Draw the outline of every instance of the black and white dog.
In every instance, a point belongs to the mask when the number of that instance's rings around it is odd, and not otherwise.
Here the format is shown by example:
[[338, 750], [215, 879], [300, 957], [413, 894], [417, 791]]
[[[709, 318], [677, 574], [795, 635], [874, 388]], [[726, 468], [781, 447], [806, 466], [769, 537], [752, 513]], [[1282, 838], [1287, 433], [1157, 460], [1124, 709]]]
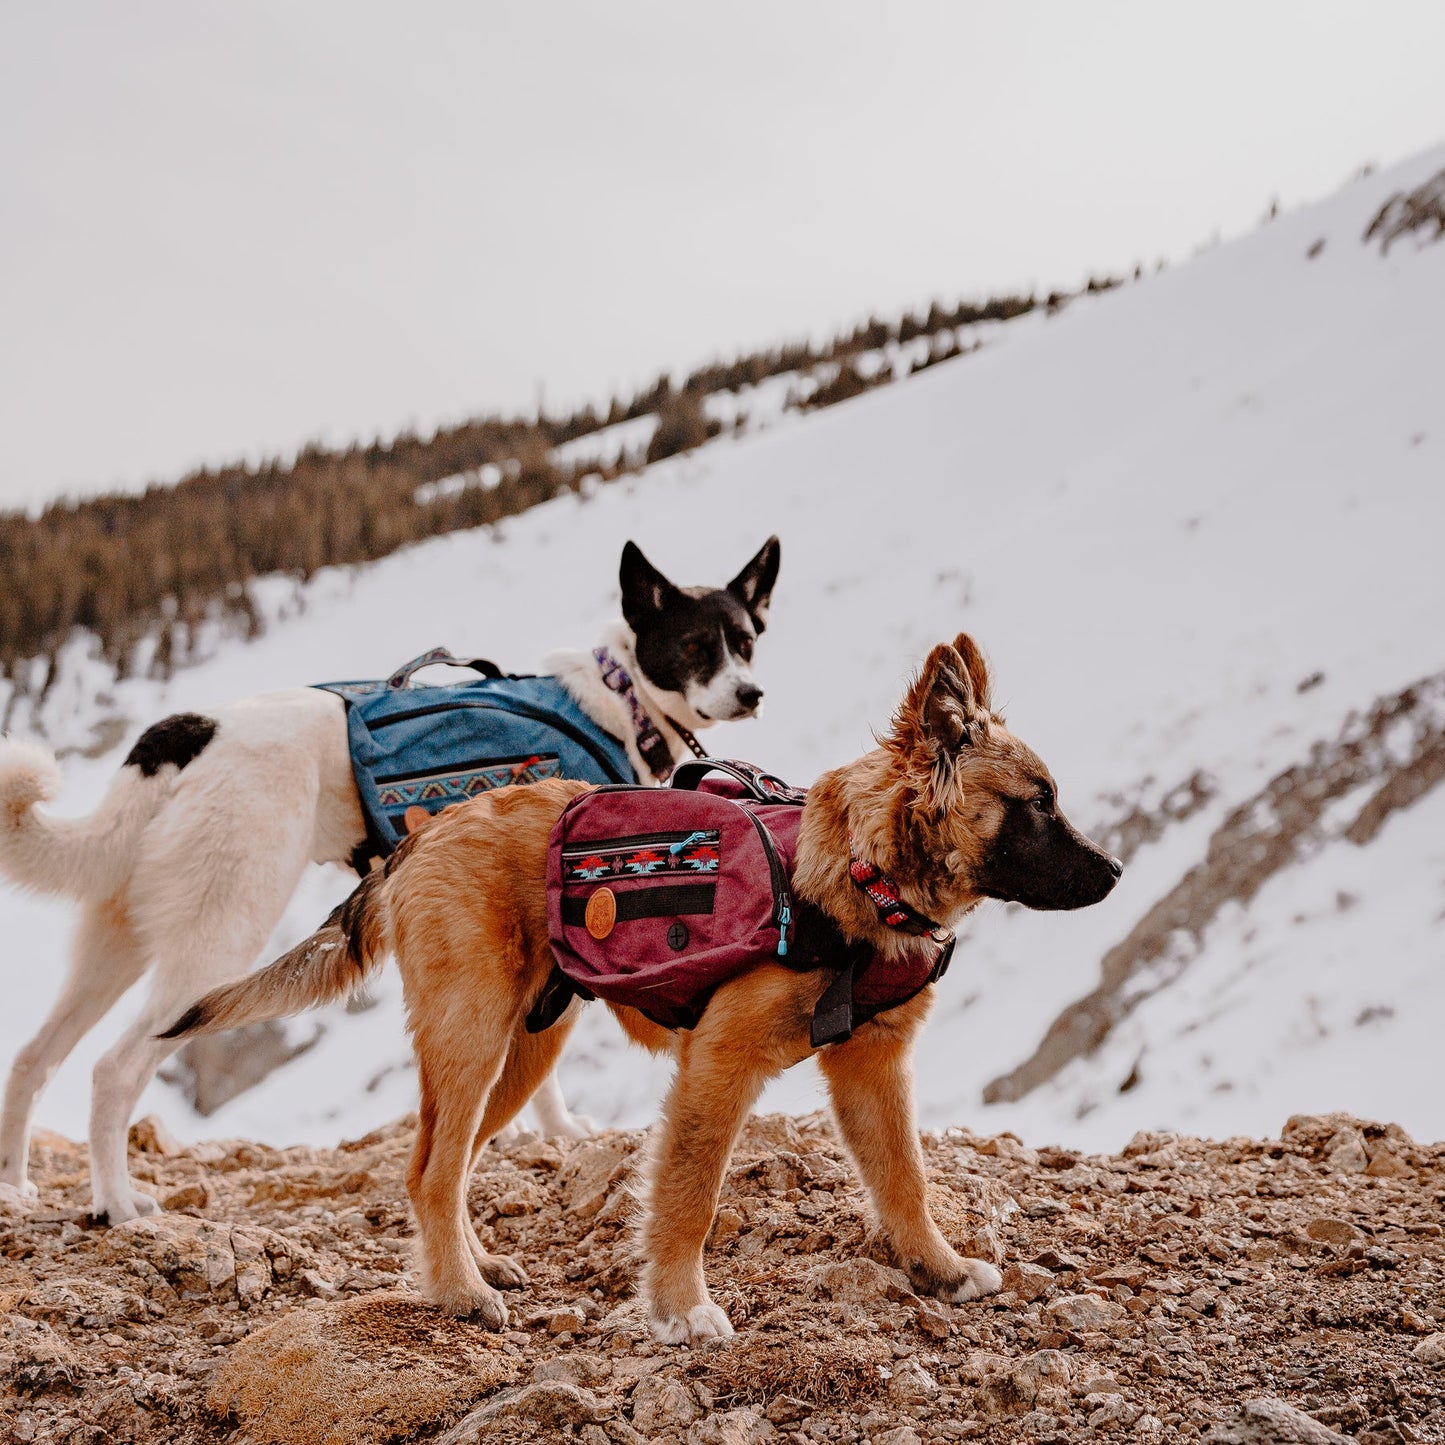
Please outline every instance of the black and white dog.
[[[61, 774], [52, 753], [36, 744], [0, 737], [0, 873], [24, 887], [73, 897], [82, 904], [66, 987], [40, 1031], [19, 1053], [9, 1075], [0, 1122], [0, 1183], [33, 1193], [27, 1174], [30, 1119], [41, 1090], [78, 1041], [153, 964], [151, 991], [139, 1017], [95, 1067], [89, 1137], [94, 1214], [115, 1223], [157, 1210], [156, 1200], [131, 1188], [126, 1160], [128, 1122], [143, 1089], [177, 1043], [154, 1037], [192, 1000], [247, 971], [275, 927], [308, 861], [348, 863], [365, 840], [365, 825], [351, 766], [343, 702], [331, 692], [302, 687], [247, 699], [202, 718], [192, 715], [157, 724], [142, 735], [94, 815], [71, 821], [45, 815], [34, 806], [56, 796]], [[690, 752], [683, 732], [756, 714], [763, 696], [752, 672], [753, 645], [765, 626], [781, 549], [774, 536], [724, 589], [677, 587], [629, 541], [621, 557], [622, 618], [604, 629], [603, 657], [630, 673], [636, 702], [669, 745], [664, 773]], [[623, 742], [640, 781], [662, 780], [637, 749], [638, 709], [605, 678], [594, 651], [553, 653], [545, 663], [591, 720]], [[551, 1076], [533, 1101], [548, 1133], [580, 1132]]]

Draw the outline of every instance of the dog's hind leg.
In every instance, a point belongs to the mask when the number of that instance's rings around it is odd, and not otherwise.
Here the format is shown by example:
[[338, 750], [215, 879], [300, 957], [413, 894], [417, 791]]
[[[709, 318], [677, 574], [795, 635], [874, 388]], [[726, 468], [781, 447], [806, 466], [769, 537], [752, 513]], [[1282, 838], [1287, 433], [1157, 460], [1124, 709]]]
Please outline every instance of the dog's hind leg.
[[[477, 1315], [488, 1328], [505, 1329], [509, 1315], [500, 1295], [485, 1279], [478, 1257], [479, 1245], [467, 1211], [467, 1186], [488, 1098], [503, 1069], [507, 1050], [505, 1029], [476, 1028], [460, 1048], [419, 1028], [415, 1038], [421, 1089], [418, 1129], [407, 1184], [418, 1227], [418, 1273], [425, 1298], [448, 1313], [459, 1316]], [[502, 1257], [485, 1256], [505, 1272]]]
[[511, 1040], [502, 1072], [488, 1097], [485, 1112], [474, 1142], [473, 1163], [489, 1141], [503, 1137], [510, 1124], [527, 1103], [536, 1106], [541, 1087], [556, 1077], [552, 1071], [579, 1016], [581, 1004], [575, 1003], [547, 1030], [533, 1034], [518, 1025]]
[[137, 866], [127, 896], [136, 932], [155, 944], [156, 962], [150, 994], [137, 1019], [94, 1069], [90, 1135], [92, 1212], [114, 1224], [157, 1210], [155, 1200], [131, 1188], [127, 1168], [127, 1130], [132, 1111], [158, 1067], [181, 1043], [154, 1037], [202, 994], [245, 973], [261, 951], [307, 864], [314, 828], [316, 785], [314, 769], [279, 750], [273, 772], [290, 786], [290, 810], [267, 812], [267, 798], [234, 786], [235, 774], [208, 780], [204, 788], [195, 788], [179, 815], [173, 811]]
[[37, 1035], [20, 1050], [11, 1068], [0, 1113], [0, 1184], [10, 1185], [29, 1195], [35, 1192], [27, 1173], [30, 1127], [34, 1106], [53, 1074], [83, 1036], [144, 972], [149, 960], [120, 902], [86, 903], [77, 922], [72, 948], [69, 974], [61, 995]]
[[[488, 1142], [502, 1134], [508, 1123], [534, 1094], [539, 1078], [548, 1077], [570, 1033], [580, 1008], [575, 1006], [547, 1030], [532, 1035], [519, 1025], [514, 1034], [502, 1072], [489, 1094], [482, 1120], [473, 1142], [472, 1166]], [[504, 1288], [524, 1286], [530, 1282], [523, 1267], [509, 1256], [493, 1255], [486, 1250], [473, 1231], [469, 1242], [479, 1269], [488, 1283]]]
[[817, 1059], [827, 1080], [839, 1129], [869, 1192], [881, 1224], [899, 1261], [920, 1291], [931, 1293], [951, 1302], [964, 1302], [999, 1290], [1001, 1274], [990, 1262], [962, 1257], [947, 1242], [927, 1209], [925, 1167], [915, 1119], [911, 1052], [914, 1035], [928, 1008], [920, 1001], [902, 1007], [859, 1029], [848, 1041], [822, 1050]]

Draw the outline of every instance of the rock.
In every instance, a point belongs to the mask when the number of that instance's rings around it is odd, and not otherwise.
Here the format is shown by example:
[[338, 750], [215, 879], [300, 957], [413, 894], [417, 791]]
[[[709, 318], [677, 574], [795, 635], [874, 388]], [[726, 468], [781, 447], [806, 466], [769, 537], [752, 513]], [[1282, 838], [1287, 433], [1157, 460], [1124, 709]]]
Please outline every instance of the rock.
[[1343, 1128], [1335, 1133], [1326, 1144], [1324, 1152], [1325, 1162], [1332, 1170], [1343, 1173], [1363, 1173], [1368, 1169], [1369, 1160], [1363, 1137], [1357, 1129]]
[[780, 1195], [790, 1190], [806, 1188], [812, 1181], [812, 1169], [800, 1156], [787, 1150], [778, 1150], [762, 1160], [740, 1166], [729, 1173], [728, 1184], [733, 1191], [740, 1193], [768, 1193]]
[[482, 1445], [493, 1436], [493, 1423], [506, 1420], [523, 1421], [555, 1431], [596, 1422], [608, 1413], [588, 1390], [560, 1381], [543, 1381], [501, 1391], [435, 1439], [435, 1445]]
[[1140, 1130], [1134, 1134], [1124, 1147], [1122, 1153], [1125, 1158], [1136, 1158], [1140, 1156], [1166, 1151], [1178, 1142], [1178, 1135], [1171, 1132], [1159, 1132]]
[[1445, 1365], [1445, 1332], [1436, 1332], [1419, 1341], [1412, 1350], [1412, 1355], [1416, 1360], [1428, 1365]]
[[1355, 1243], [1363, 1243], [1367, 1238], [1364, 1232], [1356, 1226], [1342, 1219], [1327, 1217], [1317, 1217], [1307, 1224], [1305, 1231], [1309, 1238], [1328, 1244], [1340, 1250], [1345, 1250]]
[[934, 1339], [943, 1340], [948, 1338], [951, 1327], [951, 1314], [948, 1308], [936, 1300], [929, 1298], [919, 1298], [914, 1306], [916, 1325], [922, 1333]]
[[1009, 1133], [1004, 1133], [999, 1135], [977, 1141], [973, 1146], [975, 1152], [986, 1157], [995, 1157], [1032, 1167], [1038, 1164], [1039, 1157], [1036, 1151], [1022, 1143], [1017, 1137]]
[[1093, 1283], [1112, 1289], [1119, 1286], [1124, 1286], [1133, 1291], [1138, 1291], [1144, 1284], [1149, 1275], [1148, 1270], [1141, 1264], [1130, 1264], [1108, 1268], [1091, 1276]]
[[597, 1355], [577, 1349], [537, 1362], [529, 1376], [529, 1382], [558, 1381], [583, 1386], [592, 1386], [607, 1380], [612, 1376], [612, 1367], [609, 1361]]
[[557, 1147], [543, 1139], [533, 1139], [519, 1145], [509, 1156], [520, 1168], [534, 1168], [546, 1171], [560, 1170], [565, 1161], [564, 1155]]
[[167, 1194], [161, 1201], [164, 1209], [169, 1212], [176, 1212], [188, 1209], [205, 1209], [214, 1201], [215, 1191], [206, 1179], [202, 1177]]
[[911, 1426], [900, 1426], [872, 1436], [872, 1445], [922, 1445], [921, 1438]]
[[586, 1317], [582, 1309], [576, 1306], [571, 1306], [551, 1313], [547, 1318], [546, 1325], [548, 1333], [555, 1335], [580, 1333], [585, 1326]]
[[190, 1217], [161, 1214], [131, 1220], [111, 1228], [102, 1245], [102, 1256], [120, 1264], [137, 1255], [151, 1264], [182, 1298], [198, 1298], [209, 1294], [224, 1297], [235, 1293], [236, 1262], [228, 1226]]
[[689, 1445], [762, 1445], [775, 1439], [778, 1433], [769, 1421], [752, 1409], [742, 1408], [729, 1411], [713, 1413], [691, 1425], [686, 1438]]
[[642, 1376], [634, 1388], [631, 1399], [632, 1423], [645, 1437], [670, 1427], [686, 1427], [700, 1418], [703, 1412], [692, 1389], [685, 1381], [656, 1374]]
[[811, 1413], [813, 1407], [809, 1402], [794, 1396], [784, 1394], [775, 1397], [769, 1404], [766, 1411], [766, 1418], [775, 1425], [793, 1424], [799, 1422]]
[[1122, 1393], [1122, 1386], [1113, 1375], [1100, 1371], [1096, 1368], [1086, 1368], [1085, 1373], [1071, 1383], [1071, 1394], [1081, 1398], [1087, 1398], [1090, 1394], [1101, 1393]]
[[1089, 1423], [1091, 1428], [1096, 1430], [1113, 1424], [1130, 1425], [1141, 1415], [1141, 1407], [1131, 1404], [1120, 1392], [1092, 1392], [1084, 1397], [1083, 1406], [1089, 1413]]
[[1390, 1416], [1386, 1416], [1368, 1429], [1361, 1432], [1355, 1439], [1355, 1445], [1413, 1445], [1421, 1438], [1413, 1433], [1407, 1435], [1396, 1420]]
[[1415, 1171], [1396, 1151], [1389, 1143], [1382, 1141], [1367, 1148], [1369, 1161], [1365, 1170], [1366, 1175], [1373, 1177], [1398, 1178], [1414, 1178]]
[[845, 1303], [867, 1303], [885, 1300], [896, 1300], [912, 1294], [911, 1282], [902, 1272], [864, 1257], [850, 1260], [833, 1262], [817, 1267], [808, 1276], [813, 1294]]
[[931, 1400], [938, 1394], [939, 1384], [918, 1360], [911, 1357], [898, 1362], [888, 1383], [889, 1394], [897, 1401], [907, 1404], [919, 1403]]
[[205, 1401], [215, 1416], [230, 1416], [255, 1445], [323, 1445], [342, 1438], [350, 1445], [379, 1445], [455, 1417], [477, 1398], [512, 1382], [518, 1368], [513, 1358], [501, 1352], [497, 1338], [470, 1323], [438, 1314], [415, 1295], [393, 1291], [290, 1311], [232, 1346], [214, 1373]]
[[184, 1148], [158, 1116], [152, 1114], [143, 1117], [131, 1125], [128, 1132], [128, 1145], [132, 1149], [166, 1158], [173, 1158], [183, 1154]]
[[1008, 1265], [1004, 1270], [1002, 1288], [1017, 1295], [1020, 1300], [1027, 1302], [1039, 1299], [1054, 1286], [1054, 1277], [1050, 1270], [1034, 1264], [1016, 1262]]
[[574, 1144], [556, 1177], [565, 1208], [570, 1212], [584, 1218], [595, 1216], [602, 1210], [614, 1188], [630, 1168], [633, 1150], [627, 1140], [619, 1136], [603, 1135]]
[[1202, 1438], [1210, 1445], [1350, 1445], [1346, 1438], [1277, 1398], [1261, 1397], [1245, 1402], [1231, 1420], [1216, 1426]]
[[1048, 1314], [1061, 1329], [1081, 1333], [1106, 1329], [1127, 1316], [1124, 1307], [1115, 1301], [1090, 1294], [1078, 1294], [1062, 1297], [1050, 1303], [1047, 1309]]
[[979, 1404], [986, 1415], [995, 1418], [1024, 1414], [1037, 1408], [1063, 1411], [1067, 1409], [1071, 1370], [1068, 1356], [1058, 1350], [1041, 1350], [1003, 1371], [986, 1375], [979, 1389]]

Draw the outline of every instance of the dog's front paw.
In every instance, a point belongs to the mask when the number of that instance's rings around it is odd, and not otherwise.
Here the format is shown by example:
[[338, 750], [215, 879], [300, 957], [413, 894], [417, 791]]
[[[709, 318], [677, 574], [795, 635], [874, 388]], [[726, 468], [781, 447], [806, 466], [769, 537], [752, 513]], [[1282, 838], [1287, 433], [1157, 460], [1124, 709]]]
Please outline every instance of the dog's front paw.
[[479, 1253], [476, 1257], [478, 1268], [488, 1284], [504, 1289], [518, 1289], [528, 1287], [530, 1279], [522, 1265], [510, 1256]]
[[998, 1268], [983, 1260], [969, 1258], [962, 1260], [963, 1276], [936, 1291], [942, 1298], [952, 1303], [962, 1303], [998, 1292], [1002, 1285], [1002, 1275]]
[[18, 1180], [6, 1180], [0, 1179], [0, 1199], [9, 1195], [20, 1201], [28, 1201], [38, 1198], [38, 1187], [27, 1176]]
[[664, 1315], [652, 1314], [648, 1321], [654, 1337], [661, 1343], [673, 1345], [701, 1343], [713, 1339], [727, 1339], [735, 1334], [727, 1313], [711, 1301], [694, 1307], [683, 1314]]
[[483, 1282], [475, 1286], [459, 1285], [443, 1289], [434, 1289], [429, 1292], [430, 1302], [443, 1312], [461, 1318], [476, 1318], [489, 1330], [500, 1331], [507, 1327], [509, 1316], [505, 1304], [496, 1290]]

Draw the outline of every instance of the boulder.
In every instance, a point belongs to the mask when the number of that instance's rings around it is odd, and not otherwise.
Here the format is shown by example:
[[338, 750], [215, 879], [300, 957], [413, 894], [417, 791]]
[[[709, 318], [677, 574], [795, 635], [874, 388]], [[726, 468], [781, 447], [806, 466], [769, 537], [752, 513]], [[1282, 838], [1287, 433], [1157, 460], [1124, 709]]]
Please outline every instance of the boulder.
[[1208, 1445], [1350, 1445], [1345, 1437], [1277, 1398], [1259, 1397], [1245, 1402], [1231, 1419], [1213, 1428], [1204, 1438]]
[[459, 1418], [480, 1398], [513, 1381], [519, 1367], [497, 1336], [478, 1329], [473, 1323], [440, 1315], [413, 1294], [394, 1291], [291, 1311], [232, 1346], [216, 1369], [205, 1402], [216, 1417], [232, 1416], [242, 1432], [258, 1445], [375, 1445]]

